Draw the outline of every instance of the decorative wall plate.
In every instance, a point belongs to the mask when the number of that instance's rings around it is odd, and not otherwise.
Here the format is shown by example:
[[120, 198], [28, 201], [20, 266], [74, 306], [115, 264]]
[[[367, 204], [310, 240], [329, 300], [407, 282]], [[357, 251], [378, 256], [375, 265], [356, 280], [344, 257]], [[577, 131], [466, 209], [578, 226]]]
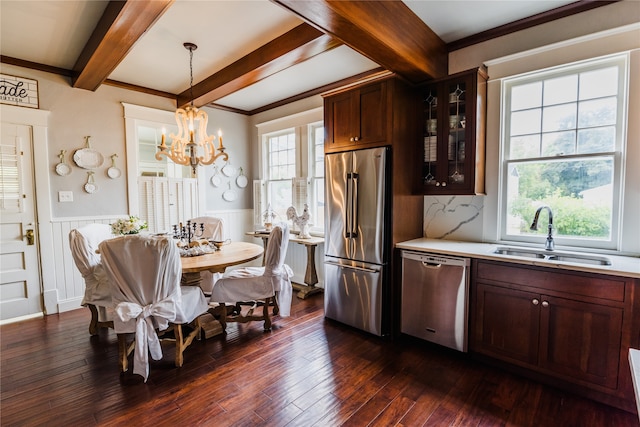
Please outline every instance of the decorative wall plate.
[[67, 164], [65, 163], [64, 159], [65, 153], [66, 155], [66, 150], [61, 150], [60, 154], [58, 156], [60, 159], [60, 163], [58, 163], [55, 167], [55, 171], [58, 175], [62, 176], [66, 176], [70, 174], [71, 172], [71, 167]]
[[65, 163], [59, 163], [58, 165], [57, 163], [55, 170], [58, 175], [62, 176], [66, 176], [70, 174], [71, 170], [70, 166]]
[[229, 188], [222, 194], [223, 199], [226, 201], [231, 202], [236, 200], [237, 196], [236, 192], [235, 191], [231, 189], [231, 183], [228, 183]]
[[119, 178], [121, 175], [121, 170], [115, 167], [110, 167], [109, 169], [108, 167], [107, 174], [108, 176], [113, 179]]
[[92, 172], [87, 172], [87, 181], [84, 186], [85, 193], [86, 192], [90, 194], [95, 193], [98, 189], [98, 188], [94, 181], [94, 172], [90, 171]]
[[211, 184], [215, 187], [219, 187], [221, 184], [221, 179], [219, 175], [218, 176], [218, 171], [217, 166], [214, 166], [214, 173], [210, 180]]
[[89, 141], [90, 136], [85, 136], [86, 143], [86, 147], [76, 150], [73, 156], [73, 159], [77, 166], [86, 169], [95, 169], [101, 166], [104, 162], [104, 158], [101, 153], [96, 150], [91, 148]]
[[243, 169], [241, 166], [239, 169], [239, 175], [236, 180], [236, 183], [239, 188], [244, 188], [246, 187], [248, 183], [248, 179], [247, 178], [243, 173]]
[[114, 154], [111, 156], [112, 164], [107, 170], [107, 176], [113, 179], [119, 178], [121, 176], [121, 172], [119, 168], [116, 167], [115, 159], [117, 156], [117, 154]]
[[222, 168], [222, 172], [225, 176], [229, 177], [234, 176], [237, 172], [236, 168], [234, 166], [227, 162]]

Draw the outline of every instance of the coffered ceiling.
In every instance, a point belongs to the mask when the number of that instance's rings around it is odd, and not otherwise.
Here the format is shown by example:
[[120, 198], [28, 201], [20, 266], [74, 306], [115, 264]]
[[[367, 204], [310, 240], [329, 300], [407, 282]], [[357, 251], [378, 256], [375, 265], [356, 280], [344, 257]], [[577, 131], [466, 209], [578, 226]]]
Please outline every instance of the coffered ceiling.
[[114, 1], [87, 0], [0, 0], [0, 49], [2, 63], [18, 65], [68, 76], [71, 85], [79, 90], [96, 90], [104, 83], [176, 99], [178, 106], [191, 101], [189, 86], [189, 52], [182, 46], [185, 41], [199, 45], [193, 56], [193, 97], [197, 107], [207, 104], [247, 114], [251, 114], [350, 82], [388, 69], [415, 83], [447, 74], [447, 51], [526, 26], [607, 4], [612, 2], [546, 0], [542, 1], [507, 0], [497, 1], [474, 0], [458, 1], [407, 0], [403, 1], [256, 0], [246, 1], [198, 0]]

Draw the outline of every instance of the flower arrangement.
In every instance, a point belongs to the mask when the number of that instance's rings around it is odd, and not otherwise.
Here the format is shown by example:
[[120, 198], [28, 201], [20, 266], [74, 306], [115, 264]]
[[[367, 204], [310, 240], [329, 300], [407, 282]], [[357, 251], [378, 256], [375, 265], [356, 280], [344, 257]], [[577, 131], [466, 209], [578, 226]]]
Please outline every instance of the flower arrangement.
[[125, 219], [119, 219], [115, 222], [111, 224], [111, 230], [114, 235], [121, 235], [138, 234], [142, 230], [148, 228], [147, 222], [139, 219], [141, 218], [132, 215]]

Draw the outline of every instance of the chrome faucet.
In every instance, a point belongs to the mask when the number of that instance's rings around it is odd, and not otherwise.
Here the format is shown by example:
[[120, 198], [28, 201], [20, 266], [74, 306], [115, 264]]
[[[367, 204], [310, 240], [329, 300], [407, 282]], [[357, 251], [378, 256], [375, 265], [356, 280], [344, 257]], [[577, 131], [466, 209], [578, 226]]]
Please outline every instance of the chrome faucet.
[[538, 223], [540, 212], [544, 209], [548, 209], [548, 233], [545, 245], [545, 250], [554, 251], [554, 242], [552, 234], [553, 230], [553, 214], [551, 209], [549, 206], [543, 205], [536, 210], [533, 222], [529, 230], [534, 230], [534, 231], [538, 229]]

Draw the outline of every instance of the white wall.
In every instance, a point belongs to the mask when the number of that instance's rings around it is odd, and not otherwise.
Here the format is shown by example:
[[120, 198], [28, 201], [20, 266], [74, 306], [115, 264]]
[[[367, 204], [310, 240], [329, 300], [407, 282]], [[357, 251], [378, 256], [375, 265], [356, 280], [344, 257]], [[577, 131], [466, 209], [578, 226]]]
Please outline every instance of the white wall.
[[631, 50], [627, 145], [628, 153], [626, 160], [623, 220], [620, 252], [631, 254], [640, 254], [640, 225], [637, 220], [640, 214], [640, 125], [635, 118], [640, 116], [640, 13], [637, 1], [623, 1], [471, 46], [451, 53], [449, 57], [449, 72], [453, 73], [488, 64], [489, 77], [487, 103], [486, 166], [486, 196], [425, 196], [424, 237], [469, 241], [495, 242], [498, 238], [498, 188], [500, 135], [500, 78], [525, 72], [613, 53]]

